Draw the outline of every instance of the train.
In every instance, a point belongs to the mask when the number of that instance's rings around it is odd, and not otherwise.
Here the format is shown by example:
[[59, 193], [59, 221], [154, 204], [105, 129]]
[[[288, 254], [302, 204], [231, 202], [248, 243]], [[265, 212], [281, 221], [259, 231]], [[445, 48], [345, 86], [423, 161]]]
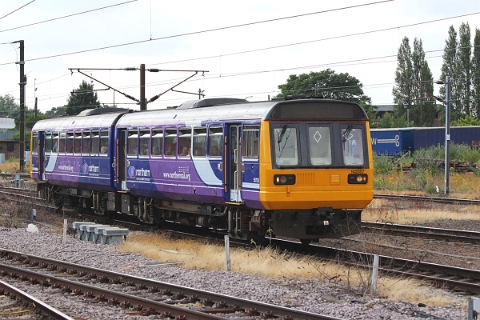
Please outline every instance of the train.
[[[402, 155], [408, 152], [414, 152], [420, 149], [426, 149], [433, 146], [445, 145], [445, 127], [410, 127], [408, 128], [398, 128], [376, 129], [371, 129], [371, 141], [373, 152], [379, 155], [397, 156]], [[474, 148], [480, 148], [480, 126], [466, 126], [462, 127], [450, 127], [450, 139], [451, 143], [468, 145]]]
[[113, 108], [86, 109], [77, 115], [37, 121], [32, 129], [31, 176], [36, 183], [39, 197], [52, 202], [58, 207], [69, 207], [108, 217], [127, 218], [161, 227], [170, 222], [207, 229], [213, 232], [227, 234], [231, 237], [256, 243], [270, 237], [295, 238], [306, 244], [324, 238], [337, 238], [359, 233], [362, 210], [373, 200], [373, 159], [369, 123], [365, 111], [356, 103], [319, 99], [280, 99], [258, 102], [232, 98], [207, 98], [183, 103], [177, 107], [159, 110], [136, 111]]

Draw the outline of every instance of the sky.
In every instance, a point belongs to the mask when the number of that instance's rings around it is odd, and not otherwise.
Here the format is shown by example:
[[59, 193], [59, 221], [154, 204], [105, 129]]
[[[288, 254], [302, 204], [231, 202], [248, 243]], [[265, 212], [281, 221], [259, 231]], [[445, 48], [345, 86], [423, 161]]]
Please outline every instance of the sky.
[[[25, 72], [27, 79], [25, 105], [33, 109], [35, 98], [38, 98], [38, 109], [43, 112], [66, 104], [71, 91], [77, 88], [82, 81], [93, 82], [101, 103], [139, 110], [139, 105], [121, 93], [140, 99], [140, 71], [112, 70], [137, 67], [144, 63], [147, 69], [160, 68], [162, 72], [146, 72], [146, 98], [161, 97], [147, 105], [147, 109], [158, 109], [179, 105], [185, 101], [198, 99], [198, 91], [202, 90], [206, 97], [225, 97], [246, 98], [250, 101], [263, 101], [280, 93], [278, 86], [285, 83], [289, 75], [321, 71], [330, 68], [339, 73], [347, 73], [361, 81], [365, 94], [371, 98], [374, 105], [393, 104], [392, 91], [397, 63], [396, 58], [402, 38], [408, 37], [413, 49], [413, 38], [421, 39], [428, 63], [435, 79], [440, 79], [443, 51], [449, 28], [452, 24], [457, 31], [462, 22], [469, 23], [473, 40], [476, 28], [480, 28], [480, 8], [477, 0], [297, 0], [245, 0], [239, 1], [211, 0], [201, 1], [181, 0], [173, 1], [151, 0], [93, 0], [71, 1], [49, 0], [0, 0], [0, 95], [12, 95], [19, 104], [20, 89], [19, 46], [15, 41], [24, 40]], [[104, 83], [122, 93], [108, 90]], [[96, 79], [92, 80], [78, 70]]]

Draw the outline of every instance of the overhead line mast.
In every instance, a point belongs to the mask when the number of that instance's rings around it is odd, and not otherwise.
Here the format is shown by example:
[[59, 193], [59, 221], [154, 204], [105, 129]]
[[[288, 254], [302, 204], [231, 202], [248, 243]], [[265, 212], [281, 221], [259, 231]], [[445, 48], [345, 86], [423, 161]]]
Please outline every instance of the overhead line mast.
[[[73, 73], [74, 70], [103, 85], [123, 95], [127, 98], [136, 101], [140, 106], [141, 111], [147, 110], [147, 104], [156, 100], [161, 96], [168, 92], [168, 91], [179, 92], [190, 94], [198, 94], [196, 93], [191, 93], [180, 91], [172, 90], [176, 87], [190, 79], [196, 75], [200, 72], [204, 75], [204, 73], [210, 71], [202, 70], [185, 70], [163, 69], [145, 69], [145, 64], [141, 64], [139, 68], [130, 67], [126, 68], [71, 68], [67, 69]], [[120, 91], [93, 77], [79, 70], [89, 71], [98, 70], [105, 70], [109, 71], [113, 70], [134, 71], [140, 70], [140, 99], [137, 99], [125, 93]], [[181, 81], [163, 92], [154, 96], [147, 101], [145, 97], [145, 71], [154, 72], [160, 72], [164, 71], [173, 72], [194, 72], [194, 74]]]

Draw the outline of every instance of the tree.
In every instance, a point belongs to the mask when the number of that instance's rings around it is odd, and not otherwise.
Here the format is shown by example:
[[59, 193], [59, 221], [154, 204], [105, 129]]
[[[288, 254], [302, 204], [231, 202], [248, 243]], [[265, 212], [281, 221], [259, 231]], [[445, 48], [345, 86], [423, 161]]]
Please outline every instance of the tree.
[[408, 123], [404, 122], [409, 126], [432, 126], [435, 118], [436, 109], [433, 97], [433, 77], [427, 62], [425, 60], [425, 55], [421, 39], [414, 38], [414, 48], [412, 53], [410, 48], [409, 39], [405, 36], [399, 49], [397, 57], [397, 66], [395, 74], [395, 85], [392, 91], [394, 98], [394, 114], [396, 118], [408, 118]]
[[479, 126], [480, 124], [480, 120], [470, 115], [467, 115], [463, 118], [461, 118], [457, 121], [455, 123], [456, 126]]
[[18, 117], [20, 113], [19, 108], [20, 110], [20, 106], [16, 103], [15, 102], [15, 98], [8, 94], [4, 96], [0, 96], [0, 116], [3, 116], [14, 119]]
[[291, 75], [289, 77], [286, 84], [279, 85], [278, 88], [282, 91], [277, 97], [286, 97], [290, 95], [296, 96], [315, 97], [355, 102], [357, 103], [364, 102], [370, 104], [371, 99], [365, 95], [362, 88], [363, 84], [356, 78], [345, 73], [336, 74], [332, 69], [327, 69], [320, 72], [310, 72], [309, 74]]
[[475, 32], [474, 43], [474, 47], [472, 61], [472, 94], [473, 100], [472, 109], [472, 114], [476, 116], [480, 120], [480, 30], [476, 28]]
[[405, 117], [406, 110], [412, 106], [414, 100], [413, 91], [413, 85], [412, 80], [413, 76], [412, 55], [408, 37], [404, 37], [397, 54], [397, 67], [395, 73], [395, 85], [392, 91], [394, 98], [394, 114], [398, 117]]
[[471, 37], [469, 24], [461, 23], [459, 30], [459, 45], [457, 57], [457, 70], [454, 81], [457, 83], [458, 89], [458, 97], [461, 108], [460, 111], [462, 115], [470, 115], [471, 113], [470, 107], [471, 91], [471, 71], [472, 67], [471, 62]]
[[89, 84], [83, 80], [78, 89], [74, 90], [70, 95], [67, 105], [66, 111], [67, 115], [75, 115], [86, 109], [95, 108], [100, 107], [100, 102], [98, 101], [98, 97], [97, 93], [93, 91], [93, 84]]
[[54, 107], [50, 110], [45, 112], [45, 115], [48, 117], [52, 117], [50, 118], [57, 117], [67, 115], [66, 111], [67, 109], [67, 105], [59, 107]]
[[[449, 29], [448, 34], [448, 38], [445, 45], [443, 56], [443, 62], [441, 70], [441, 80], [445, 80], [446, 76], [448, 76], [452, 79], [450, 88], [451, 88], [450, 102], [451, 104], [451, 120], [457, 119], [461, 117], [461, 108], [462, 110], [461, 102], [458, 98], [459, 96], [458, 91], [458, 82], [456, 81], [458, 69], [457, 56], [457, 48], [458, 44], [457, 39], [457, 34], [452, 24]], [[442, 98], [445, 100], [445, 86], [442, 86], [439, 91]]]

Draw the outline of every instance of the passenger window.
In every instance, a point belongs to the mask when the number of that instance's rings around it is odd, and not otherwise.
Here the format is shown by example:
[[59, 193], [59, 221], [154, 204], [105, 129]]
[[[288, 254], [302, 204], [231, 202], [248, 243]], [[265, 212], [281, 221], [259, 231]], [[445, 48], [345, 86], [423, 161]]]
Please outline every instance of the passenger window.
[[344, 162], [345, 165], [352, 165], [356, 166], [364, 164], [363, 143], [363, 130], [358, 128], [354, 129], [350, 126], [345, 129], [342, 129], [342, 146]]
[[161, 130], [152, 130], [152, 151], [151, 153], [153, 157], [161, 156], [162, 152], [163, 140], [163, 130], [159, 129]]
[[74, 153], [76, 154], [80, 154], [81, 152], [81, 148], [82, 136], [81, 132], [76, 132], [74, 135]]
[[243, 130], [243, 139], [242, 143], [243, 143], [242, 149], [243, 157], [248, 158], [254, 158], [254, 159], [258, 158], [259, 152], [259, 126], [245, 126]]
[[176, 156], [177, 140], [177, 130], [175, 129], [166, 129], [165, 132], [166, 136], [165, 137], [165, 156]]
[[103, 155], [107, 155], [108, 153], [108, 140], [109, 134], [107, 130], [102, 130], [100, 133], [100, 153]]
[[53, 147], [52, 148], [52, 152], [57, 153], [59, 152], [60, 148], [60, 137], [59, 133], [53, 133], [52, 136], [52, 143]]
[[288, 126], [286, 124], [281, 127], [274, 128], [273, 135], [273, 145], [275, 160], [276, 165], [281, 166], [293, 166], [298, 165], [299, 161], [299, 153], [297, 140], [297, 128]]
[[46, 134], [45, 139], [45, 152], [52, 152], [52, 145], [53, 147], [52, 140], [52, 134]]
[[308, 131], [309, 155], [310, 161], [312, 165], [332, 165], [331, 146], [331, 130], [329, 126], [309, 126]]
[[179, 156], [186, 157], [190, 156], [191, 154], [191, 128], [181, 128], [179, 131], [179, 146], [178, 153], [179, 151]]
[[66, 148], [66, 153], [73, 153], [74, 139], [74, 134], [72, 133], [67, 133]]
[[195, 128], [194, 131], [193, 150], [193, 156], [197, 157], [204, 157], [206, 154], [206, 128]]
[[90, 152], [90, 147], [91, 143], [90, 138], [91, 140], [90, 133], [91, 132], [83, 132], [82, 143], [82, 153], [85, 154], [89, 154]]
[[58, 152], [61, 153], [65, 153], [66, 147], [66, 133], [60, 133], [59, 136]]
[[99, 151], [99, 144], [100, 136], [99, 131], [92, 131], [91, 149], [91, 154], [94, 155], [98, 155]]
[[148, 156], [149, 155], [150, 137], [150, 132], [149, 130], [147, 131], [141, 131], [140, 134], [140, 145], [139, 143], [140, 151], [140, 155], [144, 156]]
[[209, 130], [208, 140], [209, 156], [212, 157], [218, 157], [222, 156], [223, 152], [223, 147], [222, 149], [223, 143], [223, 128], [221, 127], [210, 127]]
[[136, 130], [134, 131], [129, 131], [128, 134], [128, 144], [127, 155], [130, 156], [137, 156], [138, 152], [138, 134]]
[[38, 151], [38, 135], [39, 134], [35, 133], [33, 134], [32, 135], [32, 145], [31, 147], [32, 153], [37, 153]]

